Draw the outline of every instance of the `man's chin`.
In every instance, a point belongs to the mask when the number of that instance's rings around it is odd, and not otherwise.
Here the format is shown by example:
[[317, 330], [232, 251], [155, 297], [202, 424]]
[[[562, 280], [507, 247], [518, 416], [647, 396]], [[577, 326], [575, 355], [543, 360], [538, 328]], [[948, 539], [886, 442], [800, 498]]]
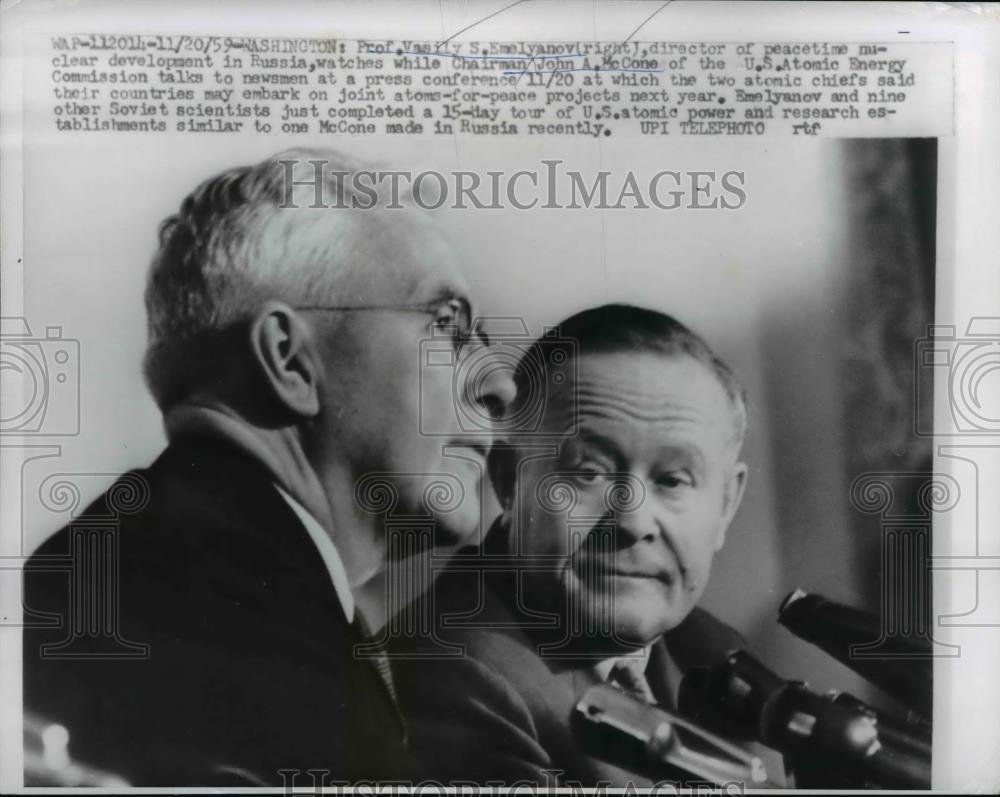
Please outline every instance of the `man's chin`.
[[629, 647], [644, 647], [654, 642], [676, 625], [668, 618], [661, 616], [656, 618], [656, 622], [649, 622], [649, 618], [637, 618], [633, 617], [621, 618], [616, 618], [615, 635], [617, 640]]
[[653, 642], [679, 623], [678, 607], [659, 601], [635, 601], [619, 598], [615, 606], [614, 617], [615, 638], [631, 646], [643, 647]]
[[451, 512], [435, 514], [434, 547], [452, 547], [479, 541], [478, 532], [481, 520], [478, 502], [473, 506], [462, 505]]
[[592, 647], [596, 649], [605, 647], [610, 651], [614, 650], [642, 648], [654, 642], [661, 636], [679, 623], [675, 618], [676, 613], [673, 607], [666, 607], [662, 604], [652, 605], [645, 603], [637, 605], [616, 605], [613, 612], [595, 610], [594, 606], [581, 607], [577, 614], [584, 617], [584, 625], [594, 630], [592, 634]]

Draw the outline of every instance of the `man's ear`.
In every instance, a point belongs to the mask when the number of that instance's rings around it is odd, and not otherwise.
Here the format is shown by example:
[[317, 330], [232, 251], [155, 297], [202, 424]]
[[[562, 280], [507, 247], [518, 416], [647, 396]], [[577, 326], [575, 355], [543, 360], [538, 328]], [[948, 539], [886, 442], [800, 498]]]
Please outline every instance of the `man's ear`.
[[516, 481], [517, 452], [515, 447], [506, 441], [496, 441], [490, 449], [487, 459], [487, 466], [490, 479], [504, 512], [508, 511], [512, 507], [514, 500]]
[[298, 416], [312, 418], [319, 412], [320, 404], [318, 391], [319, 365], [315, 345], [307, 327], [291, 308], [282, 303], [273, 301], [265, 304], [252, 323], [250, 331], [252, 349], [262, 375], [280, 405]]
[[748, 469], [746, 463], [736, 461], [730, 473], [725, 486], [723, 501], [723, 511], [716, 542], [715, 550], [719, 551], [724, 545], [728, 528], [742, 500], [745, 491], [748, 475]]

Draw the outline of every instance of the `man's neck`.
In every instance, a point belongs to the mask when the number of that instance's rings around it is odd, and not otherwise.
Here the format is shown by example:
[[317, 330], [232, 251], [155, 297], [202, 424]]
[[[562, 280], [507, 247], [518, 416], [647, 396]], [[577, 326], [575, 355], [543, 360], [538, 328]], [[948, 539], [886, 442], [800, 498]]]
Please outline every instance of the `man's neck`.
[[340, 474], [326, 474], [326, 488], [307, 458], [299, 439], [299, 431], [293, 427], [262, 429], [252, 425], [225, 405], [211, 400], [196, 400], [171, 408], [164, 417], [164, 426], [169, 440], [194, 434], [226, 440], [266, 467], [276, 483], [308, 511], [332, 539], [344, 564], [352, 589], [356, 589], [371, 579], [381, 568], [384, 561], [384, 535], [377, 526], [378, 517], [361, 513], [356, 506], [353, 494], [353, 480], [347, 472]]

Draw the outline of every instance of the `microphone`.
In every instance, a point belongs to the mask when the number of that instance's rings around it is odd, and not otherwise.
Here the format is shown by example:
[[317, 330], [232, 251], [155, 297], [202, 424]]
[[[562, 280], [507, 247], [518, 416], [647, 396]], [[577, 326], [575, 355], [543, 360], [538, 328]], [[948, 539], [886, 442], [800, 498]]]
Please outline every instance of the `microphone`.
[[768, 786], [767, 773], [760, 758], [680, 717], [634, 698], [610, 684], [602, 683], [590, 687], [576, 704], [571, 724], [575, 737], [591, 754], [646, 775], [655, 781], [685, 781], [689, 776], [720, 786], [735, 782], [760, 787]]
[[842, 693], [824, 696], [811, 691], [803, 683], [785, 681], [745, 651], [732, 651], [722, 663], [689, 672], [682, 683], [678, 706], [697, 720], [750, 736], [788, 756], [797, 772], [806, 778], [832, 774], [856, 785], [890, 788], [930, 788], [930, 747], [924, 740], [913, 737], [897, 726], [882, 722], [880, 717], [863, 702]]
[[[852, 651], [858, 645], [870, 645], [885, 636], [878, 616], [796, 589], [783, 602], [779, 610], [778, 621], [796, 636], [816, 646], [899, 701], [902, 705], [924, 717], [930, 717], [932, 712], [932, 650], [929, 642], [918, 638], [894, 636], [892, 657], [866, 658], [855, 656]], [[920, 725], [920, 718], [912, 718], [915, 725]]]
[[[892, 744], [897, 745], [929, 760], [931, 756], [931, 724], [922, 720], [918, 724], [908, 721], [904, 723], [883, 713], [877, 714], [880, 738], [884, 738]], [[825, 696], [836, 704], [845, 705], [861, 711], [872, 711], [871, 707], [866, 704], [858, 698], [847, 693], [836, 690], [832, 690]]]

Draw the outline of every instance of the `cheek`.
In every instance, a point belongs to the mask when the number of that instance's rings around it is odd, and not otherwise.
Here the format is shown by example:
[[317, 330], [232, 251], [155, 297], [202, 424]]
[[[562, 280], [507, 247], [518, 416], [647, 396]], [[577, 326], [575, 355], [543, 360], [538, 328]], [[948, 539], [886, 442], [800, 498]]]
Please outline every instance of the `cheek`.
[[419, 387], [421, 352], [420, 344], [414, 330], [403, 324], [402, 313], [400, 318], [382, 318], [383, 325], [366, 327], [362, 338], [354, 340], [354, 349], [358, 370], [364, 373], [376, 388], [380, 387], [390, 400], [416, 400]]
[[414, 396], [419, 393], [422, 406], [420, 411], [436, 416], [438, 425], [443, 425], [445, 429], [455, 427], [455, 418], [459, 410], [452, 368], [444, 366], [424, 368], [422, 372], [409, 377], [409, 381], [413, 384], [412, 391]]
[[699, 530], [693, 542], [688, 548], [688, 575], [684, 585], [687, 591], [700, 595], [707, 585], [716, 550], [716, 534], [718, 527], [717, 522], [708, 521]]
[[685, 524], [689, 530], [688, 536], [692, 547], [698, 552], [699, 556], [703, 556], [705, 552], [714, 553], [722, 522], [724, 499], [721, 489], [711, 489], [703, 492], [694, 497], [688, 506], [685, 515]]
[[433, 392], [423, 397], [421, 391], [421, 375], [415, 356], [408, 356], [408, 352], [401, 352], [397, 349], [372, 364], [372, 393], [364, 399], [379, 406], [379, 413], [386, 418], [387, 423], [398, 428], [402, 425], [408, 427], [400, 430], [415, 435], [419, 432], [418, 413], [431, 408], [437, 408], [445, 402]]

